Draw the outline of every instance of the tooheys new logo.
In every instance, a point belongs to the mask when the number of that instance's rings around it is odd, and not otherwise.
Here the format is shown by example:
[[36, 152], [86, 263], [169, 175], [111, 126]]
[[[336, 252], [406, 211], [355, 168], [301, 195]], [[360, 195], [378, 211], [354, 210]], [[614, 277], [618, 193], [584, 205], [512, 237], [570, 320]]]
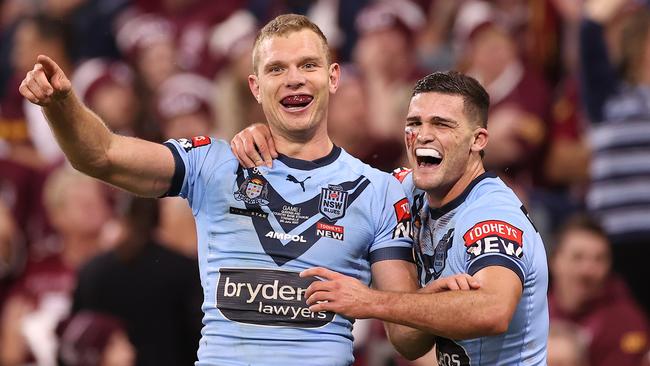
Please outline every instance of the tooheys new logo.
[[506, 222], [498, 220], [488, 220], [476, 224], [465, 233], [463, 237], [470, 259], [473, 259], [484, 254], [495, 253], [499, 253], [516, 258], [523, 258], [523, 231], [520, 229]]
[[298, 273], [285, 271], [265, 269], [221, 268], [219, 281], [217, 287], [216, 301], [217, 307], [226, 318], [232, 321], [259, 325], [274, 326], [286, 326], [306, 328], [322, 327], [334, 319], [334, 313], [322, 311], [317, 313], [311, 312], [306, 304], [305, 292], [308, 286], [318, 279], [312, 278], [300, 278]]

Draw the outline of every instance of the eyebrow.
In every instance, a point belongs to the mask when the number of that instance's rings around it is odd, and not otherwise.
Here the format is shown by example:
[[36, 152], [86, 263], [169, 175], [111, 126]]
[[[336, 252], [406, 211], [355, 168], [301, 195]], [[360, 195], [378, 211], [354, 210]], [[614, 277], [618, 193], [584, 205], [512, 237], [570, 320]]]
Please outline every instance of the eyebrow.
[[[438, 116], [433, 116], [427, 121], [429, 122], [436, 123], [440, 123], [440, 122], [449, 124], [455, 126], [457, 126], [459, 123], [455, 120], [450, 119]], [[421, 122], [422, 120], [420, 116], [411, 116], [406, 118], [407, 123], [408, 122]]]

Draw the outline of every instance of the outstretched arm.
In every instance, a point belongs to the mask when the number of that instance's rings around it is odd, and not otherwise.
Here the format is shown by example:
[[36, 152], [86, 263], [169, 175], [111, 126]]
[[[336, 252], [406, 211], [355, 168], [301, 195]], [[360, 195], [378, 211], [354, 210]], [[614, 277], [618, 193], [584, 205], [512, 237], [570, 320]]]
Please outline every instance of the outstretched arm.
[[522, 285], [518, 276], [508, 268], [497, 266], [490, 266], [479, 271], [473, 277], [480, 282], [480, 288], [474, 291], [449, 291], [437, 293], [407, 293], [380, 291], [368, 288], [355, 279], [337, 273], [333, 275], [322, 268], [311, 269], [302, 273], [303, 276], [318, 276], [329, 280], [313, 282], [307, 290], [308, 303], [312, 312], [327, 310], [355, 318], [375, 318], [416, 328], [438, 336], [454, 339], [466, 339], [504, 333], [508, 327], [522, 293]]
[[172, 154], [166, 146], [139, 139], [116, 135], [109, 130], [98, 116], [81, 103], [73, 91], [69, 80], [57, 64], [47, 56], [40, 55], [34, 67], [22, 82], [19, 89], [21, 94], [32, 103], [40, 105], [61, 148], [71, 163], [77, 170], [139, 195], [153, 197], [161, 196], [169, 187], [174, 171], [174, 162]]

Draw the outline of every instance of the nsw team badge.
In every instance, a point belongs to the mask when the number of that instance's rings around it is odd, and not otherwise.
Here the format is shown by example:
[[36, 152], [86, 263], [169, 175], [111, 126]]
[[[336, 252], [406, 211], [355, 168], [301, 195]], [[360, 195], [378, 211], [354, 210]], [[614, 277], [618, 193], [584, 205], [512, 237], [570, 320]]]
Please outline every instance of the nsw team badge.
[[235, 192], [234, 196], [236, 200], [243, 201], [248, 204], [255, 205], [267, 205], [269, 201], [268, 200], [268, 191], [267, 182], [259, 177], [246, 178], [240, 186], [237, 192]]
[[321, 214], [331, 221], [344, 217], [347, 206], [348, 192], [343, 190], [341, 187], [334, 185], [329, 185], [328, 188], [322, 188], [319, 206], [319, 210]]

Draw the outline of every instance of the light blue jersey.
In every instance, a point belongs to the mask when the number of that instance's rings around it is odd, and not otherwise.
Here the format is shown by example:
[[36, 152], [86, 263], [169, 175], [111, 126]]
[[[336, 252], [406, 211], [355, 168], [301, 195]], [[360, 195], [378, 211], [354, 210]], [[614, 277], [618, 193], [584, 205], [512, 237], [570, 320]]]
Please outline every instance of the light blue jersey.
[[501, 266], [512, 270], [521, 280], [523, 287], [522, 295], [506, 334], [466, 340], [452, 340], [440, 337], [436, 340], [439, 366], [492, 365], [546, 365], [546, 347], [549, 323], [547, 300], [548, 275], [545, 249], [541, 238], [516, 195], [497, 177], [487, 172], [474, 180], [461, 195], [441, 208], [429, 208], [424, 192], [414, 188], [412, 174], [403, 170], [395, 174], [402, 182], [412, 205], [414, 246], [421, 285], [425, 285], [435, 279], [461, 273], [475, 274], [482, 269], [491, 266]]
[[312, 162], [279, 156], [271, 170], [265, 167], [245, 169], [239, 166], [227, 143], [200, 136], [192, 139], [171, 140], [165, 143], [173, 153], [177, 168], [168, 195], [179, 195], [189, 200], [197, 225], [200, 275], [204, 292], [204, 325], [196, 365], [299, 365], [340, 366], [353, 363], [350, 319], [328, 312], [311, 313], [306, 304], [305, 291], [314, 278], [300, 278], [297, 273], [308, 268], [320, 266], [357, 278], [366, 284], [370, 283], [370, 264], [387, 259], [412, 260], [412, 243], [407, 229], [410, 224], [409, 206], [401, 186], [389, 175], [367, 166], [337, 147], [327, 156]]

